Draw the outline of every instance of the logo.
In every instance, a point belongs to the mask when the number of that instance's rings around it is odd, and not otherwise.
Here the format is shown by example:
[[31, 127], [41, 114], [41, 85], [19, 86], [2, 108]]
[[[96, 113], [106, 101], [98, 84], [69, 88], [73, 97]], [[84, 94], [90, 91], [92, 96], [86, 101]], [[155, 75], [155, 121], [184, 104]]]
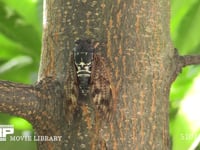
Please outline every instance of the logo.
[[[33, 136], [29, 135], [25, 135], [15, 136], [11, 134], [14, 134], [14, 125], [0, 125], [0, 142], [3, 141], [11, 141], [15, 142], [20, 141], [54, 141], [52, 142], [57, 141], [62, 141], [62, 136], [54, 136], [38, 135]], [[11, 135], [8, 137], [6, 136]]]
[[12, 134], [14, 134], [14, 126], [12, 125], [0, 125], [0, 141], [6, 141], [6, 139], [7, 135]]

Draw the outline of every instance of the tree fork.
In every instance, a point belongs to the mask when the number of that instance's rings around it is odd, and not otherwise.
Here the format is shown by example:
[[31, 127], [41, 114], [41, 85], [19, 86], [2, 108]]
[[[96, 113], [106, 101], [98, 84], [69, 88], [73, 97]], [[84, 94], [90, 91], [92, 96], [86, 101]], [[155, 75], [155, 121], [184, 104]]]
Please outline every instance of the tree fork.
[[174, 63], [175, 68], [173, 72], [174, 74], [172, 76], [172, 81], [175, 80], [178, 75], [181, 71], [183, 67], [190, 65], [196, 65], [200, 64], [200, 55], [186, 55], [182, 56], [178, 54], [178, 51], [175, 47], [173, 57], [172, 63], [173, 61]]
[[[1, 112], [7, 113], [21, 117], [25, 118], [32, 124], [35, 131], [35, 135], [42, 136], [62, 136], [63, 125], [62, 122], [65, 122], [65, 112], [64, 112], [66, 104], [62, 103], [65, 102], [57, 99], [64, 99], [63, 88], [59, 82], [50, 77], [48, 77], [43, 79], [35, 85], [26, 85], [18, 83], [14, 83], [6, 81], [0, 81], [0, 108]], [[56, 147], [61, 147], [58, 145], [62, 145], [62, 141], [54, 142], [46, 142], [42, 141], [38, 141], [39, 148], [44, 149], [56, 149]]]

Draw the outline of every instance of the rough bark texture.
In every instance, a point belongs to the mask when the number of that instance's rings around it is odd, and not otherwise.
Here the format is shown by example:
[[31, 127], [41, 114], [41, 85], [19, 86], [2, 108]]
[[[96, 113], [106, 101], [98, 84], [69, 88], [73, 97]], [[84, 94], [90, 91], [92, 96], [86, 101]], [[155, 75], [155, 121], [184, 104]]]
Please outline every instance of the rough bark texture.
[[[76, 118], [69, 126], [67, 134], [70, 135], [68, 139], [66, 149], [74, 148], [75, 149], [98, 149], [102, 144], [109, 149], [169, 149], [168, 130], [168, 100], [169, 88], [172, 81], [172, 77], [174, 71], [172, 67], [175, 65], [173, 61], [174, 52], [171, 46], [169, 35], [169, 1], [135, 1], [131, 0], [123, 1], [97, 1], [87, 0], [68, 2], [70, 1], [58, 1], [50, 0], [46, 2], [46, 18], [43, 43], [42, 67], [40, 71], [40, 77], [47, 76], [54, 76], [62, 80], [67, 72], [66, 63], [66, 59], [69, 58], [69, 53], [74, 46], [75, 39], [80, 38], [89, 38], [94, 39], [105, 45], [98, 52], [107, 59], [108, 67], [112, 72], [112, 84], [114, 85], [117, 97], [116, 110], [114, 118], [110, 123], [100, 123], [91, 117], [91, 122], [80, 113]], [[82, 113], [86, 112], [90, 112], [90, 106], [81, 106], [80, 109]]]
[[[172, 47], [169, 36], [169, 1], [161, 0], [151, 1], [119, 0], [115, 1], [107, 0], [100, 1], [90, 0], [76, 0], [72, 1], [62, 0], [46, 0], [44, 3], [44, 26], [42, 54], [38, 82], [36, 85], [25, 85], [3, 81], [0, 82], [0, 110], [23, 117], [30, 121], [38, 135], [62, 136], [62, 142], [38, 142], [38, 150], [92, 149], [125, 150], [133, 149], [137, 150], [165, 150], [170, 149], [168, 126], [168, 98], [170, 86], [177, 75], [185, 65], [196, 64], [200, 63], [200, 56], [179, 56]], [[74, 41], [78, 38], [90, 38], [99, 41], [101, 46], [98, 51], [105, 59], [108, 68], [111, 72], [110, 77], [112, 84], [115, 109], [113, 119], [109, 122], [97, 117], [93, 109], [93, 104], [89, 102], [78, 105], [72, 121], [65, 117], [71, 114], [66, 114], [66, 97], [64, 89], [68, 86], [66, 80], [68, 69], [69, 55], [74, 46]]]
[[[64, 105], [62, 99], [64, 99], [63, 88], [58, 81], [54, 80], [53, 78], [47, 77], [35, 85], [25, 85], [17, 83], [13, 83], [6, 81], [0, 81], [0, 108], [1, 112], [5, 112], [10, 114], [19, 116], [24, 118], [31, 122], [34, 128], [37, 135], [42, 136], [52, 136], [50, 135], [58, 136], [62, 135], [61, 131], [62, 131], [64, 127], [62, 123], [64, 119]], [[37, 144], [44, 149], [56, 149], [57, 147], [61, 147], [62, 142], [45, 142], [44, 145], [42, 141]]]

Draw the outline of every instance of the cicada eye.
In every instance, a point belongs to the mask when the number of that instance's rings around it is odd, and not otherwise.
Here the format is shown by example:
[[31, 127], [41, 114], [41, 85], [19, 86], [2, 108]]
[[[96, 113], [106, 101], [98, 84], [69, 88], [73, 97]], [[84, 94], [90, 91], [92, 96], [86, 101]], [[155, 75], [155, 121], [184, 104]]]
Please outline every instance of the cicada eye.
[[86, 58], [87, 59], [86, 63], [91, 63], [93, 59], [93, 53], [89, 52], [91, 53], [87, 53]]
[[[79, 63], [79, 59], [78, 55], [74, 55], [74, 60], [75, 64]], [[75, 52], [75, 54], [76, 54], [76, 53]]]

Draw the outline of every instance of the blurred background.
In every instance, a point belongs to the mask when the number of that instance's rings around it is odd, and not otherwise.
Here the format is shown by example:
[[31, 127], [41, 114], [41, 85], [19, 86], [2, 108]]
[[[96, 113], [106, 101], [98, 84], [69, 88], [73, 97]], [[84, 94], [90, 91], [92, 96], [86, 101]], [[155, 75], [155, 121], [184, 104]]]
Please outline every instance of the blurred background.
[[[42, 26], [42, 0], [0, 0], [0, 80], [6, 80], [30, 84], [36, 82], [37, 78], [37, 73], [39, 65], [41, 44]], [[170, 98], [169, 97], [170, 105], [170, 133], [173, 150], [200, 150], [199, 141], [200, 143], [200, 70], [200, 66], [188, 66], [183, 69], [181, 73], [171, 87]], [[200, 53], [200, 0], [171, 0], [171, 20], [170, 24], [171, 34], [171, 38], [175, 47], [178, 48], [181, 55], [196, 55]], [[14, 125], [15, 131], [15, 135], [34, 135], [31, 124], [24, 119], [6, 114], [0, 113], [0, 124], [9, 124]], [[21, 141], [17, 142], [8, 142], [0, 142], [0, 149], [5, 150], [36, 150], [36, 144], [33, 142], [25, 142]]]
[[[198, 146], [200, 141], [200, 79], [200, 65], [193, 66], [189, 66], [184, 68], [171, 87], [170, 98], [170, 131], [172, 143], [173, 150], [200, 150], [200, 146]], [[170, 26], [171, 36], [174, 46], [179, 49], [179, 53], [182, 55], [200, 55], [200, 0], [171, 0], [171, 19]]]
[[[7, 80], [11, 81], [24, 83], [29, 84], [35, 83], [37, 79], [37, 73], [39, 65], [40, 57], [41, 44], [42, 28], [42, 0], [0, 0], [0, 80]], [[34, 135], [31, 124], [24, 119], [13, 116], [6, 114], [0, 113], [0, 125], [4, 124], [9, 125], [14, 125], [15, 132], [15, 136], [24, 135]], [[0, 150], [36, 150], [36, 142], [26, 142], [21, 141], [17, 142], [0, 142]]]

